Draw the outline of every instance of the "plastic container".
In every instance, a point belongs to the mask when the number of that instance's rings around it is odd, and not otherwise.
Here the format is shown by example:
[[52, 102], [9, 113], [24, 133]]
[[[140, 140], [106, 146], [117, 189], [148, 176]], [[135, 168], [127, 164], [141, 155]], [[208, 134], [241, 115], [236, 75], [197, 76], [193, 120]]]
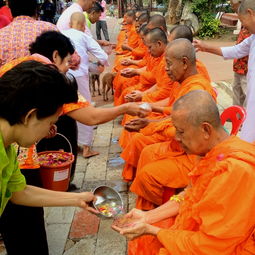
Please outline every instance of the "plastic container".
[[67, 191], [69, 185], [71, 169], [72, 164], [74, 160], [74, 156], [72, 153], [71, 145], [67, 138], [61, 134], [58, 133], [56, 134], [61, 136], [69, 143], [71, 152], [57, 151], [45, 151], [38, 153], [38, 157], [40, 165], [40, 174], [42, 182], [44, 188], [56, 191]]

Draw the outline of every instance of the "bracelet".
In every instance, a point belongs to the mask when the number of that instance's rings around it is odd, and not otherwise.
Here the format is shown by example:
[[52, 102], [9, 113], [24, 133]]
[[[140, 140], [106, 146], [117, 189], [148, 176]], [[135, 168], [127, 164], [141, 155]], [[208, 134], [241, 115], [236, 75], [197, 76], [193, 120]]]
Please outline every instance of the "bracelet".
[[178, 195], [174, 195], [168, 200], [178, 202], [179, 203], [183, 201], [184, 201], [184, 197]]

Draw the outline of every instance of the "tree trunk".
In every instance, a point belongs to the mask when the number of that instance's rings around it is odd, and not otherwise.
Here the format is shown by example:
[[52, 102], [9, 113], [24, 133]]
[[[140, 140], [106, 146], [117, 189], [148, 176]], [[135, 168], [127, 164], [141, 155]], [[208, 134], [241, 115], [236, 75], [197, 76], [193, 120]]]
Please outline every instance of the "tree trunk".
[[171, 25], [178, 24], [180, 21], [182, 13], [182, 0], [169, 0], [168, 10], [166, 16], [166, 20], [167, 24]]
[[143, 0], [138, 0], [138, 5], [143, 8]]

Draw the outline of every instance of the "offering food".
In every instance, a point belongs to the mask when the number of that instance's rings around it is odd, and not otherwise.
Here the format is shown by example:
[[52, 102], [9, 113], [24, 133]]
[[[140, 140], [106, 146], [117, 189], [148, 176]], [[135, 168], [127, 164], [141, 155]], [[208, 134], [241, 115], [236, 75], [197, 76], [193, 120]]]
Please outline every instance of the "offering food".
[[152, 110], [150, 104], [146, 103], [143, 103], [139, 105], [140, 108], [147, 111], [151, 111]]
[[110, 187], [106, 186], [100, 186], [94, 189], [93, 193], [97, 199], [93, 203], [93, 205], [100, 213], [102, 215], [109, 218], [112, 217], [116, 217], [116, 216], [124, 213], [124, 207], [122, 199], [120, 195], [117, 191]]
[[98, 205], [97, 207], [101, 214], [108, 217], [113, 217], [121, 213], [123, 213], [123, 209], [122, 206], [116, 204], [116, 202], [112, 202], [114, 201], [110, 202], [104, 202]]
[[72, 157], [73, 157], [71, 153], [65, 152], [61, 152], [62, 151], [58, 152], [53, 152], [43, 153], [38, 156], [38, 158], [40, 165], [46, 167], [59, 166], [64, 164], [65, 163], [72, 161]]

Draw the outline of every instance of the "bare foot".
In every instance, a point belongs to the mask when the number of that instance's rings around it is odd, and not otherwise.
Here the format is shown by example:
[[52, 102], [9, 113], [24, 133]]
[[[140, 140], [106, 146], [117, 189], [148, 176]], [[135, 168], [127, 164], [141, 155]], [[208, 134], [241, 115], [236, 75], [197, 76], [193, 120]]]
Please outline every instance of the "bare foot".
[[100, 152], [98, 152], [91, 150], [89, 146], [83, 146], [83, 157], [86, 158], [92, 157], [100, 154], [98, 153]]

